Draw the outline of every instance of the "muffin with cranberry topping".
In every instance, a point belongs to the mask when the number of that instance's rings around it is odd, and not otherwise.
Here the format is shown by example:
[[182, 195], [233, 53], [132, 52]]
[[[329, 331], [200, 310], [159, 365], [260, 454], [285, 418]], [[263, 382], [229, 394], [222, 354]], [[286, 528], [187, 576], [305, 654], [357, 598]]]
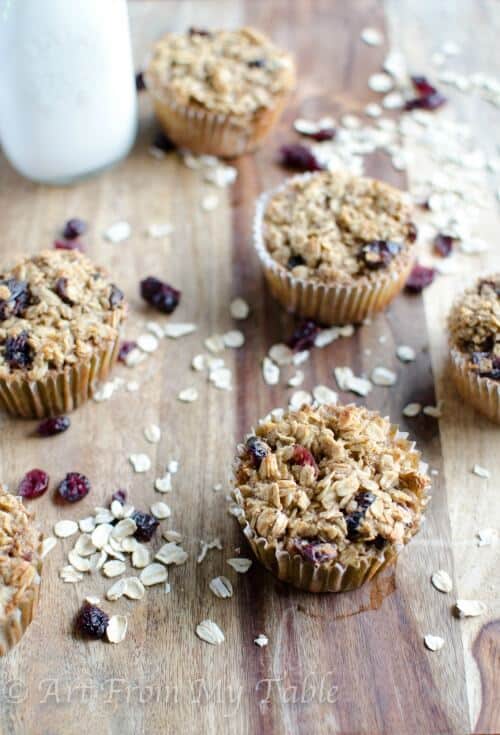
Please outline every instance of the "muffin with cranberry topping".
[[466, 290], [452, 307], [448, 321], [452, 376], [460, 394], [480, 412], [495, 422], [500, 423], [500, 273], [478, 279], [474, 286]]
[[26, 509], [20, 499], [6, 492], [0, 484], [0, 656], [5, 655], [20, 639], [32, 620], [35, 613], [38, 600], [41, 568], [41, 534], [33, 524], [31, 515]]
[[422, 513], [428, 500], [429, 477], [413, 444], [383, 417], [363, 407], [324, 405], [317, 408], [306, 406], [297, 411], [275, 412], [261, 422], [255, 432], [238, 448], [233, 495], [237, 505], [235, 514], [257, 558], [278, 578], [298, 588], [315, 592], [344, 591], [359, 587], [395, 558], [399, 551], [419, 529]]
[[403, 288], [413, 263], [416, 228], [412, 221], [412, 211], [403, 192], [383, 182], [342, 172], [325, 171], [293, 177], [276, 190], [263, 194], [258, 202], [254, 224], [255, 245], [270, 289], [275, 298], [289, 310], [325, 325], [356, 323], [385, 308]]
[[127, 308], [121, 290], [109, 280], [105, 272], [77, 251], [51, 250], [26, 258], [10, 270], [0, 273], [0, 405], [13, 415], [25, 417], [42, 417], [71, 411], [92, 395], [97, 382], [107, 376], [117, 356], [120, 326], [126, 315]]
[[294, 64], [290, 55], [276, 46], [262, 33], [252, 28], [244, 28], [234, 31], [222, 30], [210, 31], [193, 28], [183, 34], [168, 34], [158, 41], [153, 50], [152, 57], [145, 75], [146, 86], [152, 97], [157, 116], [164, 130], [174, 143], [198, 153], [227, 157], [237, 156], [255, 149], [270, 131], [280, 116], [295, 82]]

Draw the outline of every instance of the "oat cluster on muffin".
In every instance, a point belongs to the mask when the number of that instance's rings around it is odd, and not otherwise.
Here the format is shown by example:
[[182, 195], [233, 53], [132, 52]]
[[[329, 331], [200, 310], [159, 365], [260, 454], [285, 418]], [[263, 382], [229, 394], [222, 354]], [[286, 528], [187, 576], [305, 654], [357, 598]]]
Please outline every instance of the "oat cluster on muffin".
[[[426, 502], [429, 478], [413, 445], [381, 416], [362, 407], [350, 405], [311, 407], [267, 417], [240, 448], [235, 473], [235, 498], [241, 509], [239, 519], [254, 550], [264, 563], [282, 579], [303, 588], [304, 567], [309, 570], [307, 585], [315, 575], [314, 567], [319, 567], [322, 574], [321, 589], [347, 589], [359, 586], [417, 532]], [[336, 587], [332, 587], [328, 575], [334, 572]], [[283, 567], [283, 553], [290, 562]]]
[[33, 524], [32, 517], [23, 504], [21, 500], [5, 491], [0, 484], [0, 655], [4, 655], [20, 638], [33, 617], [38, 599], [41, 565], [41, 534]]
[[383, 182], [373, 179], [355, 176], [345, 172], [321, 172], [312, 176], [296, 177], [268, 198], [263, 218], [263, 239], [266, 247], [273, 259], [297, 278], [312, 279], [325, 283], [352, 284], [361, 279], [376, 280], [383, 273], [391, 273], [397, 270], [408, 257], [410, 248], [416, 237], [416, 230], [412, 220], [412, 211], [402, 192]]

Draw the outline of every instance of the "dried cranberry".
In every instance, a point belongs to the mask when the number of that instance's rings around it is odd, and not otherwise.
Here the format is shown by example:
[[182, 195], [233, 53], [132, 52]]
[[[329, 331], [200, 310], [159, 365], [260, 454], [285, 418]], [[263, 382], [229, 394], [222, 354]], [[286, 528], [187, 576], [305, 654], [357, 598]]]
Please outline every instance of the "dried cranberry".
[[159, 525], [159, 521], [157, 519], [150, 515], [140, 511], [134, 511], [131, 517], [135, 522], [137, 527], [134, 535], [137, 540], [147, 542], [151, 539]]
[[251, 68], [264, 68], [266, 65], [266, 60], [261, 58], [256, 58], [258, 59], [249, 60], [246, 64]]
[[408, 229], [407, 236], [408, 240], [412, 243], [416, 241], [418, 233], [417, 227], [416, 227], [415, 223], [409, 221], [408, 225]]
[[125, 362], [128, 354], [133, 350], [137, 348], [137, 343], [134, 341], [123, 341], [120, 345], [118, 353], [118, 360], [121, 362]]
[[305, 265], [305, 261], [303, 257], [300, 255], [291, 255], [287, 263], [287, 266], [290, 270], [298, 266], [300, 266]]
[[49, 482], [49, 476], [45, 471], [38, 469], [33, 469], [24, 476], [18, 488], [18, 495], [28, 499], [32, 499], [38, 497], [47, 491]]
[[251, 457], [253, 466], [257, 469], [259, 468], [262, 461], [269, 453], [269, 448], [266, 443], [261, 440], [255, 436], [250, 436], [246, 441], [246, 446]]
[[286, 168], [301, 172], [316, 171], [324, 169], [317, 160], [311, 150], [302, 144], [297, 143], [282, 146], [280, 150], [281, 158], [280, 163]]
[[374, 240], [364, 245], [361, 249], [359, 256], [365, 266], [370, 270], [376, 270], [387, 267], [396, 255], [398, 255], [401, 249], [401, 244], [392, 241], [378, 240]]
[[86, 232], [87, 228], [86, 222], [81, 219], [77, 218], [72, 218], [67, 221], [64, 228], [62, 233], [63, 237], [67, 240], [72, 240], [76, 239]]
[[110, 292], [109, 301], [111, 309], [113, 309], [119, 305], [123, 301], [124, 297], [123, 293], [115, 284], [111, 284], [111, 288]]
[[320, 330], [320, 326], [312, 320], [304, 320], [297, 325], [287, 343], [289, 347], [295, 350], [300, 351], [313, 347], [315, 338]]
[[387, 540], [380, 535], [377, 535], [373, 541], [371, 541], [371, 542], [375, 548], [379, 550], [383, 550], [387, 544]]
[[435, 87], [430, 84], [425, 76], [415, 75], [411, 77], [412, 83], [416, 91], [422, 96], [428, 96], [435, 93], [437, 91]]
[[299, 541], [294, 544], [296, 548], [302, 556], [314, 564], [323, 562], [336, 557], [337, 555], [337, 550], [332, 544], [328, 544], [320, 541], [307, 542]]
[[60, 496], [67, 501], [72, 503], [81, 500], [89, 493], [91, 486], [87, 477], [82, 474], [73, 472], [67, 474], [63, 481], [59, 484], [58, 491]]
[[171, 314], [180, 302], [181, 292], [170, 285], [154, 277], [150, 276], [140, 282], [141, 297], [152, 306], [164, 313]]
[[29, 305], [31, 300], [31, 296], [28, 283], [24, 281], [19, 281], [13, 278], [0, 281], [0, 289], [8, 288], [9, 296], [6, 298], [0, 298], [0, 321], [4, 321], [13, 316], [22, 316], [25, 310]]
[[413, 268], [407, 280], [405, 287], [406, 290], [413, 293], [419, 293], [433, 282], [436, 272], [434, 268], [428, 268], [417, 263]]
[[65, 432], [70, 426], [70, 419], [66, 416], [61, 415], [56, 417], [47, 418], [40, 423], [37, 428], [37, 434], [43, 437], [49, 437]]
[[135, 82], [136, 90], [139, 92], [143, 91], [147, 88], [146, 87], [144, 76], [144, 72], [141, 71], [135, 74]]
[[358, 530], [368, 508], [374, 501], [375, 497], [371, 492], [365, 491], [360, 491], [354, 498], [358, 508], [357, 510], [347, 514], [345, 518], [347, 529], [347, 538], [352, 541], [354, 541], [359, 537]]
[[409, 111], [416, 109], [433, 110], [438, 108], [447, 102], [447, 98], [439, 92], [435, 92], [435, 93], [427, 96], [414, 98], [406, 101], [405, 105], [405, 109]]
[[451, 236], [440, 233], [438, 233], [434, 240], [434, 251], [439, 255], [443, 257], [447, 257], [452, 253], [454, 239]]
[[74, 302], [71, 299], [68, 294], [67, 287], [68, 289], [68, 279], [65, 277], [61, 277], [56, 280], [54, 288], [55, 292], [63, 302], [71, 306], [72, 306]]
[[78, 630], [82, 633], [97, 639], [103, 638], [105, 634], [109, 622], [109, 618], [107, 614], [97, 606], [86, 603], [79, 612], [76, 623]]
[[24, 331], [17, 336], [9, 336], [6, 340], [4, 347], [4, 358], [11, 369], [21, 368], [27, 368], [31, 367], [33, 360], [33, 350], [28, 341], [28, 333]]
[[337, 131], [334, 127], [326, 127], [308, 135], [317, 142], [322, 142], [334, 139]]
[[311, 452], [306, 448], [300, 445], [294, 447], [292, 459], [293, 464], [300, 465], [300, 466], [309, 465], [316, 468], [316, 463], [314, 458]]
[[127, 491], [124, 489], [119, 488], [121, 489], [116, 490], [112, 495], [112, 501], [116, 500], [122, 504], [122, 505], [125, 504], [127, 496]]
[[171, 139], [162, 131], [159, 131], [155, 136], [153, 142], [153, 147], [165, 152], [169, 152], [175, 149], [175, 146]]
[[490, 351], [480, 352], [476, 351], [472, 353], [472, 363], [478, 366], [478, 374], [482, 377], [486, 377], [495, 380], [500, 380], [500, 357], [496, 356]]
[[70, 240], [56, 239], [54, 242], [54, 248], [61, 250], [77, 250], [81, 252], [85, 252], [85, 247], [83, 243], [79, 240]]

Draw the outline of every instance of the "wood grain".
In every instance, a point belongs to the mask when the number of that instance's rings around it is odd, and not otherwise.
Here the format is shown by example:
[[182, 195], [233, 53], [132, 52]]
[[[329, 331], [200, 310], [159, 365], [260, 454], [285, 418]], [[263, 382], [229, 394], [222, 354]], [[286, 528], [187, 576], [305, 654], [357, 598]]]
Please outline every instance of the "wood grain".
[[[111, 270], [132, 304], [128, 336], [136, 336], [150, 315], [136, 293], [139, 278], [149, 274], [163, 276], [184, 291], [175, 321], [196, 321], [199, 332], [178, 342], [166, 342], [149, 361], [130, 373], [122, 367], [116, 373], [141, 382], [139, 394], [119, 393], [108, 403], [86, 405], [73, 416], [71, 431], [47, 443], [28, 437], [33, 425], [0, 417], [2, 479], [14, 488], [25, 470], [37, 465], [49, 469], [54, 483], [71, 469], [90, 475], [94, 493], [66, 515], [80, 517], [108, 500], [115, 487], [126, 486], [135, 505], [145, 509], [158, 498], [152, 484], [170, 458], [179, 459], [181, 468], [168, 501], [172, 508], [172, 527], [184, 533], [191, 560], [171, 573], [172, 593], [152, 589], [142, 603], [120, 601], [106, 607], [129, 615], [129, 636], [121, 646], [83, 643], [71, 635], [72, 618], [85, 594], [103, 594], [109, 583], [98, 576], [76, 587], [63, 585], [56, 574], [64, 562], [61, 546], [47, 558], [40, 613], [18, 648], [0, 663], [0, 733], [78, 733], [84, 728], [97, 733], [303, 733], [452, 735], [470, 732], [474, 721], [477, 733], [500, 731], [495, 695], [498, 670], [497, 629], [484, 629], [473, 650], [483, 675], [478, 687], [470, 634], [450, 615], [451, 596], [440, 595], [428, 584], [431, 571], [444, 567], [454, 576], [462, 597], [473, 596], [476, 568], [466, 564], [470, 549], [459, 544], [464, 529], [471, 540], [476, 528], [458, 512], [463, 491], [475, 490], [465, 507], [475, 513], [474, 522], [489, 526], [487, 501], [477, 507], [477, 478], [464, 478], [464, 465], [481, 446], [473, 460], [494, 468], [495, 430], [460, 406], [443, 376], [441, 324], [434, 319], [443, 291], [423, 299], [400, 297], [389, 312], [355, 334], [313, 354], [306, 368], [306, 390], [321, 382], [333, 386], [332, 368], [349, 364], [358, 374], [380, 364], [396, 369], [400, 377], [396, 389], [375, 388], [365, 403], [391, 416], [414, 435], [437, 475], [426, 525], [396, 565], [366, 587], [350, 594], [311, 596], [288, 589], [255, 564], [247, 575], [236, 576], [224, 561], [245, 545], [233, 520], [226, 515], [224, 494], [211, 491], [217, 482], [227, 483], [235, 443], [267, 410], [286, 403], [290, 391], [267, 387], [262, 380], [258, 364], [271, 345], [289, 334], [294, 322], [270, 300], [250, 244], [254, 197], [285, 176], [276, 163], [278, 145], [291, 139], [290, 123], [299, 114], [309, 116], [359, 111], [376, 96], [366, 88], [367, 75], [379, 68], [387, 48], [369, 49], [358, 40], [361, 29], [368, 25], [385, 29], [386, 19], [379, 1], [265, 0], [170, 0], [130, 3], [138, 67], [151, 41], [168, 29], [197, 25], [254, 23], [298, 55], [301, 83], [295, 99], [268, 145], [255, 156], [237, 161], [239, 177], [231, 192], [220, 192], [220, 205], [214, 213], [201, 212], [201, 198], [213, 190], [174, 156], [155, 162], [146, 152], [155, 129], [147, 99], [141, 101], [141, 132], [131, 157], [116, 169], [66, 190], [40, 187], [21, 180], [4, 161], [0, 161], [0, 262], [50, 244], [58, 225], [74, 213], [92, 222], [88, 254]], [[231, 328], [228, 306], [234, 296], [244, 296], [252, 306], [252, 318], [243, 324], [246, 346], [226, 357], [235, 374], [232, 393], [218, 392], [188, 369], [205, 336]], [[432, 403], [435, 399], [431, 359], [439, 377], [438, 392], [453, 407], [441, 426], [425, 416], [404, 424], [400, 409], [412, 399]], [[422, 40], [422, 23], [413, 31], [413, 0], [387, 4], [392, 27], [403, 24], [411, 50]], [[216, 649], [203, 644], [194, 635], [195, 624], [210, 616], [225, 631], [226, 643]], [[104, 228], [121, 217], [130, 221], [135, 236], [127, 243], [112, 246], [101, 238]], [[215, 574], [227, 574], [236, 586], [233, 600], [217, 600], [207, 587]], [[405, 181], [382, 156], [369, 160], [369, 173], [404, 187]], [[35, 504], [46, 531], [66, 513], [47, 496]], [[133, 475], [126, 458], [135, 451], [148, 451], [155, 467], [148, 475]], [[168, 241], [150, 240], [143, 232], [150, 222], [172, 221], [176, 229]], [[225, 551], [211, 551], [201, 566], [195, 563], [200, 541], [219, 535]], [[418, 350], [418, 361], [403, 368], [395, 359], [395, 347], [404, 342]], [[160, 423], [164, 432], [159, 446], [146, 445], [141, 431], [148, 422]], [[444, 636], [447, 645], [439, 654], [426, 651], [422, 639], [427, 632]], [[176, 401], [178, 391], [191, 385], [198, 387], [200, 400], [187, 406]], [[270, 646], [260, 650], [252, 640], [265, 631]]]

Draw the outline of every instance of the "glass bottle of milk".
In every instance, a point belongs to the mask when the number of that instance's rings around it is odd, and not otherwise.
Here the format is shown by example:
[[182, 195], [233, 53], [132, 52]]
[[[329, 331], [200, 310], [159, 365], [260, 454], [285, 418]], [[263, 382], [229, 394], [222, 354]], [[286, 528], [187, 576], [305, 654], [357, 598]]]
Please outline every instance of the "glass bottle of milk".
[[25, 177], [40, 182], [56, 184], [66, 184], [106, 168], [126, 156], [134, 141], [137, 128], [137, 103], [126, 0], [0, 0], [0, 142], [9, 161]]

